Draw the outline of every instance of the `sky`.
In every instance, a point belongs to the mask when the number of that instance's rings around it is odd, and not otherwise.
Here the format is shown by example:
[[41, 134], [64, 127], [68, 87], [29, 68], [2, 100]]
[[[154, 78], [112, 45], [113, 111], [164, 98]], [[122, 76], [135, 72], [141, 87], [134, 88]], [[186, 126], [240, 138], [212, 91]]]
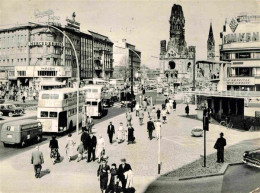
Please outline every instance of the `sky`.
[[169, 41], [169, 32], [170, 28], [169, 21], [172, 5], [177, 4], [182, 5], [185, 19], [185, 38], [188, 46], [192, 45], [196, 47], [196, 59], [201, 60], [206, 59], [207, 55], [207, 40], [211, 21], [212, 22], [216, 48], [216, 54], [218, 57], [218, 46], [220, 43], [220, 34], [226, 18], [230, 21], [234, 17], [241, 13], [260, 14], [260, 0], [50, 0], [1, 0], [0, 9], [0, 28], [6, 28], [11, 24], [21, 23], [25, 23], [29, 21], [35, 21], [34, 10], [45, 11], [49, 9], [54, 10], [54, 15], [60, 17], [59, 22], [64, 21], [67, 17], [71, 18], [72, 13], [76, 12], [76, 21], [81, 22], [81, 31], [91, 30], [107, 36], [114, 42], [126, 39], [128, 43], [136, 45], [136, 48], [142, 52], [142, 64], [152, 68], [159, 68], [160, 41], [163, 40]]

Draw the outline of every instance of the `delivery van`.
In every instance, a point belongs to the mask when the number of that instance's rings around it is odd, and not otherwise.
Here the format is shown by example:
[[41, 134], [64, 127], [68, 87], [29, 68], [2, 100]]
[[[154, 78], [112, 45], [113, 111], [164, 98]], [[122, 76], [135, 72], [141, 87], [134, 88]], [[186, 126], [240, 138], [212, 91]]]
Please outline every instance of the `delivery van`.
[[42, 126], [40, 122], [36, 120], [30, 119], [23, 119], [25, 120], [20, 120], [4, 123], [1, 130], [1, 143], [2, 141], [4, 145], [6, 148], [7, 144], [13, 144], [11, 145], [17, 144], [21, 145], [23, 147], [31, 141], [40, 142], [42, 138]]

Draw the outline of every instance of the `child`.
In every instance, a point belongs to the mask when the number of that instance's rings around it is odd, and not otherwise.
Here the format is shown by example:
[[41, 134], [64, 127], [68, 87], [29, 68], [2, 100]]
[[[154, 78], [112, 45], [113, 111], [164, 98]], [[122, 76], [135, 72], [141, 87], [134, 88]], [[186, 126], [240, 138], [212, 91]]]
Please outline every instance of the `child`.
[[84, 142], [81, 142], [77, 149], [78, 153], [78, 155], [77, 162], [78, 162], [83, 159], [84, 148], [83, 143]]

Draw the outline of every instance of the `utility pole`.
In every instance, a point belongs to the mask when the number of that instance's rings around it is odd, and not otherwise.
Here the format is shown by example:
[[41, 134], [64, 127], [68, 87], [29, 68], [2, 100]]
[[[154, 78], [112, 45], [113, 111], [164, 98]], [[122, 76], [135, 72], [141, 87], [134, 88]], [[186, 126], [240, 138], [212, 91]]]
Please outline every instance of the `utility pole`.
[[196, 65], [196, 47], [194, 46], [193, 50], [194, 48], [193, 52], [194, 50], [193, 61], [193, 86], [192, 90], [195, 91], [195, 85], [196, 87], [195, 81], [195, 77], [196, 73], [195, 75]]
[[133, 54], [135, 53], [131, 53], [131, 112], [133, 112], [133, 104], [132, 106], [133, 102], [133, 98], [134, 94], [133, 89]]

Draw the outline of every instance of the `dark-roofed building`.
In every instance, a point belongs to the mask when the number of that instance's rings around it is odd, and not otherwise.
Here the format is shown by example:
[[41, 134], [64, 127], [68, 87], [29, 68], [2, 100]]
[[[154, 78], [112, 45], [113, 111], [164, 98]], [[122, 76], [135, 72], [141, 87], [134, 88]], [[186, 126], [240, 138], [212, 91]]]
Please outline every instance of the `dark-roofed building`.
[[93, 69], [93, 78], [102, 78], [107, 80], [111, 78], [113, 75], [113, 43], [108, 37], [92, 31], [89, 31], [93, 38], [93, 54], [94, 58]]

